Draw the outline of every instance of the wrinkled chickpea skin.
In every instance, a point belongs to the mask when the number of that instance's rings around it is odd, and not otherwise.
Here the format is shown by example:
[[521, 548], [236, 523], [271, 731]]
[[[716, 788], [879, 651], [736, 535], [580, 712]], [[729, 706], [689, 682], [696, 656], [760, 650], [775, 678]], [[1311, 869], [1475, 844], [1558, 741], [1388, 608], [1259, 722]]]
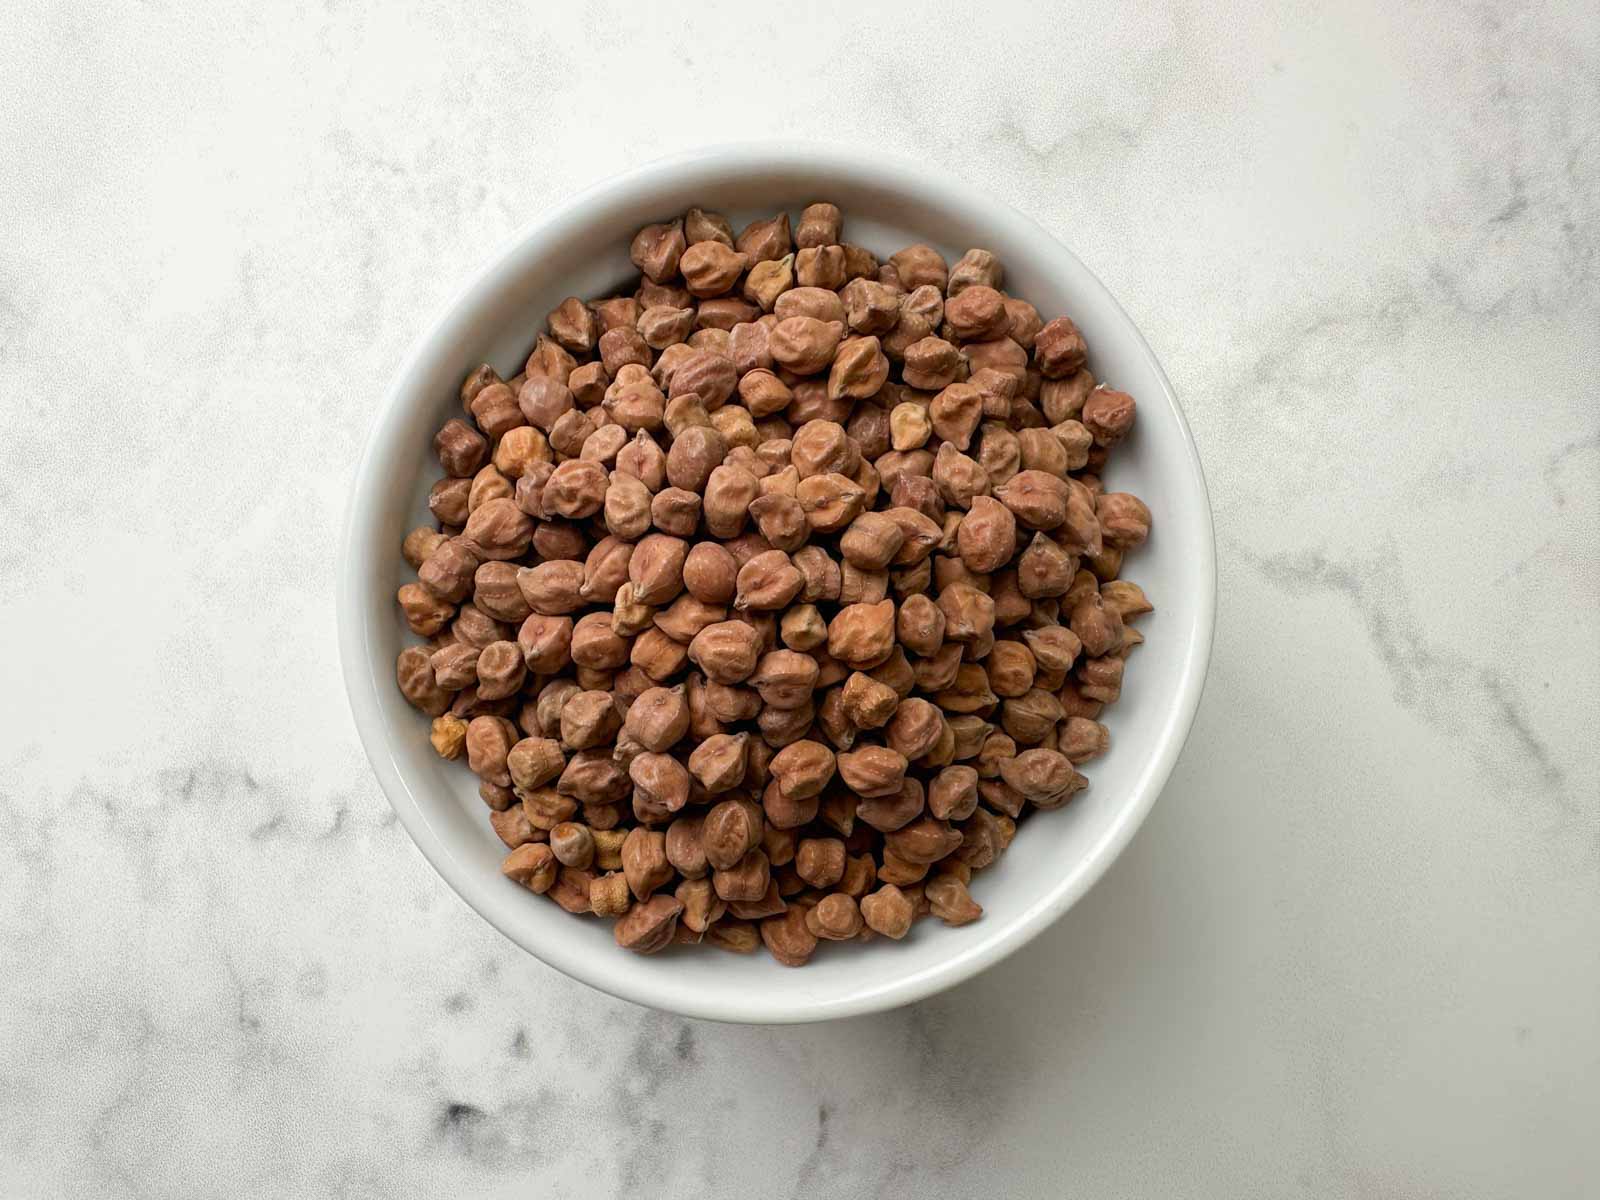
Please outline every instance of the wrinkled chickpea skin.
[[1113, 741], [1115, 702], [1153, 600], [1130, 578], [1154, 523], [1149, 506], [1119, 486], [1117, 448], [1138, 434], [1135, 397], [1096, 377], [1087, 340], [1068, 314], [1042, 312], [1007, 291], [1004, 264], [982, 247], [953, 260], [920, 243], [880, 256], [848, 240], [848, 214], [822, 198], [740, 228], [702, 207], [639, 229], [627, 246], [639, 278], [608, 298], [567, 297], [548, 313], [525, 361], [471, 368], [432, 442], [431, 520], [406, 533], [400, 555], [417, 576], [396, 593], [402, 617], [417, 639], [396, 660], [396, 686], [425, 717], [434, 752], [475, 772], [509, 882], [574, 912], [613, 920], [617, 945], [644, 954], [694, 942], [801, 966], [832, 941], [907, 938], [922, 915], [958, 926], [980, 918], [981, 876], [1033, 815], [1071, 803]]

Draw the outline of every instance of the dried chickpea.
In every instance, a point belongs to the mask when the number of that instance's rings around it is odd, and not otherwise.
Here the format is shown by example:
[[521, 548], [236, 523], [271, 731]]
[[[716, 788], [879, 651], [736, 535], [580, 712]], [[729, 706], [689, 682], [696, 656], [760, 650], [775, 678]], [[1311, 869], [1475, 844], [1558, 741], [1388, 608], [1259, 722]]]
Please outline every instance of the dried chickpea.
[[839, 941], [847, 940], [856, 936], [863, 927], [863, 918], [855, 899], [843, 893], [835, 892], [825, 897], [806, 913], [806, 927], [816, 938]]
[[555, 881], [559, 866], [550, 846], [542, 843], [528, 843], [524, 842], [512, 850], [502, 862], [501, 871], [508, 878], [535, 893], [541, 894], [549, 891]]
[[863, 897], [859, 903], [859, 910], [865, 924], [875, 932], [896, 940], [903, 938], [909, 931], [916, 914], [912, 902], [900, 888], [892, 884], [886, 884], [875, 892]]

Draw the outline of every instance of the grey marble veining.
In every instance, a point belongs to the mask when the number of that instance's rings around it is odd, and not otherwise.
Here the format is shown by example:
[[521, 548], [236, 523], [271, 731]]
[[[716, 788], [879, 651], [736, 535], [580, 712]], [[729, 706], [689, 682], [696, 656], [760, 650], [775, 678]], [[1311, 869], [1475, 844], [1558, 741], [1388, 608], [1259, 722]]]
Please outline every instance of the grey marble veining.
[[[779, 9], [333, 4], [253, 11], [181, 2], [126, 7], [14, 4], [0, 14], [0, 642], [7, 684], [0, 752], [0, 1197], [778, 1196], [1586, 1196], [1600, 1171], [1600, 764], [1600, 415], [1594, 359], [1600, 320], [1600, 24], [1587, 4], [1090, 5], [1059, 12], [923, 5], [912, 18], [845, 4]], [[540, 209], [629, 164], [701, 142], [811, 136], [925, 156], [1008, 198], [1081, 253], [1145, 330], [1187, 406], [1213, 487], [1222, 577], [1216, 652], [1205, 705], [1173, 782], [1133, 846], [1092, 894], [1025, 953], [955, 991], [905, 1011], [820, 1027], [760, 1031], [683, 1021], [598, 996], [520, 954], [450, 895], [395, 823], [358, 750], [339, 681], [331, 602], [338, 528], [352, 466], [391, 369], [462, 278]]]

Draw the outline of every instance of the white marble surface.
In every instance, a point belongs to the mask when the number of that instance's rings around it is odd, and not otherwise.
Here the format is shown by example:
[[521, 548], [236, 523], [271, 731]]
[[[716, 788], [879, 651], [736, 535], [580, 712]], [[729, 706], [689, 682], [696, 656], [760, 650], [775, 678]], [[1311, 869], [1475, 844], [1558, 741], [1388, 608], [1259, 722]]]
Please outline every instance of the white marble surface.
[[[0, 653], [6, 683], [0, 757], [0, 1196], [820, 1196], [1581, 1197], [1600, 1187], [1600, 401], [1600, 104], [1596, 17], [1591, 4], [1087, 5], [1045, 17], [936, 4], [890, 20], [854, 3], [781, 8], [473, 4], [242, 6], [152, 1], [141, 5], [8, 4], [0, 8]], [[805, 135], [897, 149], [951, 166], [1051, 226], [1100, 273], [1149, 336], [1185, 402], [1211, 476], [1223, 568], [1210, 689], [1177, 776], [1129, 852], [1082, 904], [1025, 954], [935, 1002], [837, 1026], [761, 1031], [682, 1022], [601, 997], [524, 957], [450, 895], [398, 828], [357, 747], [337, 672], [331, 599], [337, 527], [353, 462], [390, 371], [424, 321], [515, 227], [603, 174], [704, 140]]]

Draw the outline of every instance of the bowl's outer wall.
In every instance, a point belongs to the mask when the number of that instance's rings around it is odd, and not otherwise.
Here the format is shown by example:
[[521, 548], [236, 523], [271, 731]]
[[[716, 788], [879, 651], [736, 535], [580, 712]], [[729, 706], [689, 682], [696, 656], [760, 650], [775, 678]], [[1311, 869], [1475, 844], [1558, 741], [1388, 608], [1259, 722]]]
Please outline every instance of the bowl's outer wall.
[[[1212, 638], [1216, 570], [1210, 512], [1198, 457], [1181, 411], [1155, 358], [1125, 313], [1081, 263], [1037, 225], [967, 184], [917, 167], [814, 147], [728, 147], [645, 167], [592, 190], [534, 225], [473, 281], [405, 362], [372, 430], [351, 501], [341, 573], [341, 649], [357, 727], [385, 791], [420, 848], [461, 897], [515, 941], [556, 968], [615, 995], [695, 1017], [756, 1022], [819, 1020], [891, 1007], [945, 988], [1005, 956], [1047, 926], [1097, 879], [1136, 830], [1172, 769], [1198, 705]], [[970, 245], [993, 249], [1004, 266], [1006, 289], [1033, 302], [1046, 320], [1065, 312], [1084, 330], [1096, 378], [1134, 394], [1140, 406], [1134, 435], [1111, 457], [1107, 489], [1135, 491], [1153, 511], [1152, 537], [1126, 563], [1124, 575], [1143, 586], [1158, 610], [1140, 621], [1148, 642], [1132, 655], [1121, 701], [1107, 711], [1113, 750], [1087, 768], [1091, 786], [1064, 809], [1028, 818], [1006, 855], [973, 885], [986, 916], [961, 930], [922, 921], [908, 940], [821, 952], [803, 971], [781, 969], [767, 955], [739, 956], [684, 947], [647, 959], [615, 948], [608, 922], [576, 919], [498, 875], [504, 849], [492, 833], [470, 772], [433, 755], [425, 719], [406, 704], [394, 685], [393, 662], [412, 637], [397, 614], [393, 591], [413, 576], [398, 554], [405, 531], [429, 519], [425, 494], [438, 473], [430, 438], [439, 424], [459, 411], [458, 384], [470, 367], [487, 360], [507, 377], [518, 371], [548, 311], [567, 295], [607, 295], [634, 274], [626, 249], [634, 229], [699, 204], [743, 221], [825, 198], [842, 206], [846, 239], [885, 255], [915, 241], [931, 242], [953, 262]]]

